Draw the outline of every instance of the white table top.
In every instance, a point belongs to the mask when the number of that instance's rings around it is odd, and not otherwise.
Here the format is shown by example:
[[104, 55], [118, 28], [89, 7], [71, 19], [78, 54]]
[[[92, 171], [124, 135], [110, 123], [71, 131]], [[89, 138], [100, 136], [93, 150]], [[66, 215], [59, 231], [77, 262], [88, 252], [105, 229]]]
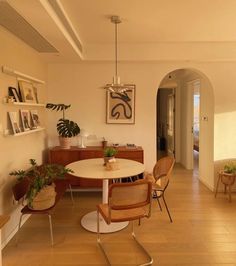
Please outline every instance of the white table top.
[[104, 162], [103, 158], [96, 158], [94, 159], [89, 159], [77, 161], [67, 165], [66, 167], [67, 167], [73, 170], [75, 172], [72, 175], [83, 178], [96, 179], [112, 179], [121, 178], [138, 175], [138, 174], [143, 173], [145, 169], [144, 164], [141, 163], [136, 161], [125, 159], [116, 158], [116, 160], [119, 166], [119, 170], [115, 170], [111, 171], [105, 169], [107, 168], [103, 165], [105, 163]]

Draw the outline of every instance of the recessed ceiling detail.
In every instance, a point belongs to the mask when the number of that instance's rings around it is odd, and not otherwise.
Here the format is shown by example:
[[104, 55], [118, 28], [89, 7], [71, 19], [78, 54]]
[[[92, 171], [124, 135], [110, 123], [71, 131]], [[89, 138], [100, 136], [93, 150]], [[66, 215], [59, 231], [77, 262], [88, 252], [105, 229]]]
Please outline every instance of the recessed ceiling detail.
[[79, 37], [73, 26], [73, 25], [60, 1], [61, 0], [40, 0], [40, 2], [54, 21], [57, 26], [63, 34], [74, 50], [80, 57], [81, 58], [83, 58], [82, 53], [82, 45]]
[[76, 32], [72, 24], [69, 19], [69, 18], [66, 14], [62, 6], [59, 1], [55, 0], [48, 0], [51, 5], [59, 18], [66, 29], [78, 47], [81, 52], [82, 52], [82, 45]]
[[55, 47], [52, 46], [42, 35], [25, 20], [11, 5], [5, 1], [0, 1], [0, 25], [7, 29], [9, 31], [17, 37], [19, 38], [34, 49], [40, 53], [58, 53], [58, 52]]

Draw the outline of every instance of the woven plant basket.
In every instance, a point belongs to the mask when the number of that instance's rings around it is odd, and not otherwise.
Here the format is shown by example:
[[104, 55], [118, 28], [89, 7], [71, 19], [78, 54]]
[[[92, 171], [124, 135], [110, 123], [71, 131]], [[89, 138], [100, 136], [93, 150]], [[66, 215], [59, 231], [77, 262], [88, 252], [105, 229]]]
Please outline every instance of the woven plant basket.
[[52, 185], [44, 187], [44, 188], [40, 190], [34, 199], [33, 198], [32, 206], [27, 206], [31, 209], [36, 210], [44, 210], [49, 208], [53, 206], [55, 203], [56, 194], [55, 190], [55, 186], [53, 183]]
[[222, 183], [226, 185], [230, 185], [230, 186], [234, 184], [235, 180], [236, 174], [231, 173], [227, 173], [223, 172], [221, 174], [221, 179]]

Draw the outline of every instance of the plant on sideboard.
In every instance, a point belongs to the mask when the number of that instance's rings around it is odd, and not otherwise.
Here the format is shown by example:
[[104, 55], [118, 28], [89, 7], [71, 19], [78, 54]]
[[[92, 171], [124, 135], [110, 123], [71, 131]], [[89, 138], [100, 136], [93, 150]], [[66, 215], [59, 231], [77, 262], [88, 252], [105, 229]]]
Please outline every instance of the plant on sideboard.
[[109, 147], [105, 149], [104, 152], [104, 157], [113, 157], [117, 154], [117, 150], [116, 149], [112, 147]]
[[70, 148], [70, 138], [76, 136], [80, 133], [80, 128], [77, 123], [71, 120], [65, 118], [65, 110], [66, 110], [72, 106], [70, 105], [49, 103], [48, 103], [46, 105], [47, 110], [48, 109], [58, 111], [62, 111], [62, 118], [59, 119], [57, 123], [57, 131], [59, 135], [59, 139], [61, 144], [61, 147], [66, 149]]
[[[72, 170], [61, 165], [55, 164], [50, 164], [38, 165], [34, 159], [29, 159], [31, 167], [26, 170], [16, 170], [9, 173], [9, 175], [16, 176], [17, 182], [13, 188], [13, 192], [15, 187], [23, 186], [27, 186], [26, 193], [26, 198], [29, 208], [34, 209], [46, 209], [54, 205], [55, 201], [56, 192], [55, 191], [54, 180], [57, 179], [64, 178], [67, 173], [72, 173]], [[42, 205], [39, 206], [40, 203], [39, 198], [43, 198]], [[36, 207], [36, 198], [38, 199]]]

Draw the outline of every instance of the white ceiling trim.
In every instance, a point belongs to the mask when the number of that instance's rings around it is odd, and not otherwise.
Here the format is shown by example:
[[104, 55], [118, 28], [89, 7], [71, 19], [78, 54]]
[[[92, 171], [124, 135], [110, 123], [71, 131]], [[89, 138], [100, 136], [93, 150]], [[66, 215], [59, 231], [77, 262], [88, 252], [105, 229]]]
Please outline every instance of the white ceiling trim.
[[[80, 58], [81, 59], [83, 59], [83, 55], [80, 49], [71, 36], [66, 28], [62, 22], [59, 18], [57, 14], [50, 4], [49, 4], [48, 0], [40, 0], [40, 2], [45, 9], [49, 15], [53, 20], [66, 39], [72, 47], [73, 49]], [[78, 38], [78, 39], [80, 42], [78, 35], [75, 30], [64, 9], [59, 1], [57, 1], [57, 3], [62, 12], [70, 26], [72, 26], [72, 29], [75, 34]], [[81, 47], [82, 47], [82, 45], [80, 41]]]

